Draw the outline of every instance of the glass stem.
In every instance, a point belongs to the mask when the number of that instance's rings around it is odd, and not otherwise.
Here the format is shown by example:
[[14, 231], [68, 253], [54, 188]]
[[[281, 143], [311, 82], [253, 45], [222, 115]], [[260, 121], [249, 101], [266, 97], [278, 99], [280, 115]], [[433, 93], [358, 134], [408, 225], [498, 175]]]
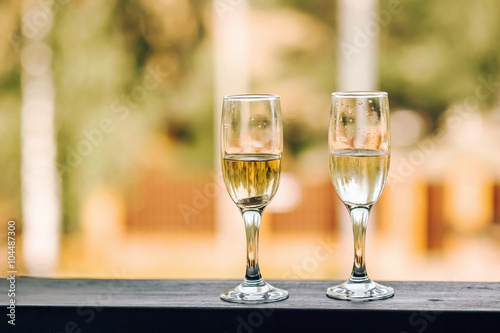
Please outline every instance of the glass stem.
[[258, 285], [264, 283], [260, 272], [258, 261], [258, 252], [259, 230], [262, 210], [244, 210], [242, 213], [245, 225], [247, 252], [246, 274], [245, 275], [244, 284], [249, 285]]
[[367, 223], [371, 206], [355, 206], [357, 207], [346, 206], [349, 210], [350, 215], [353, 226], [354, 242], [354, 262], [352, 271], [350, 281], [356, 283], [365, 282], [370, 280], [366, 271], [365, 256], [365, 238]]

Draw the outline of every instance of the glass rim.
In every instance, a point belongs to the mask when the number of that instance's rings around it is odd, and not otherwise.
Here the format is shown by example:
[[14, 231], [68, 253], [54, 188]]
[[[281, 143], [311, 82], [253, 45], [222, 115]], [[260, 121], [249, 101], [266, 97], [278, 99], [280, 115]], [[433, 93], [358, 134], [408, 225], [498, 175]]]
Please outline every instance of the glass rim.
[[382, 91], [339, 91], [338, 92], [334, 92], [330, 95], [333, 97], [348, 98], [376, 98], [387, 97], [389, 93]]
[[234, 100], [235, 101], [253, 101], [274, 100], [278, 100], [280, 99], [279, 95], [273, 94], [239, 94], [235, 95], [225, 95], [223, 98], [224, 101]]

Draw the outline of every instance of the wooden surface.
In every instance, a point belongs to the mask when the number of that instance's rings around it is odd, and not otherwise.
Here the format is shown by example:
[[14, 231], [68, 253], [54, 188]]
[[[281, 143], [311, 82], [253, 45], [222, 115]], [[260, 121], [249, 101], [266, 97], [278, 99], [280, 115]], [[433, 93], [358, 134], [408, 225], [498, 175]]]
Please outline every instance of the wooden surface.
[[[224, 302], [219, 299], [220, 292], [236, 285], [240, 281], [218, 280], [109, 280], [24, 278], [16, 279], [16, 331], [9, 325], [5, 314], [1, 316], [0, 332], [177, 332], [375, 332], [500, 332], [500, 283], [414, 282], [385, 282], [395, 288], [396, 296], [390, 299], [370, 302], [349, 302], [330, 299], [325, 296], [325, 289], [335, 283], [331, 281], [270, 281], [273, 285], [290, 291], [290, 299], [281, 302], [258, 305], [243, 305]], [[5, 309], [7, 301], [8, 282], [3, 278], [0, 282], [0, 306]]]

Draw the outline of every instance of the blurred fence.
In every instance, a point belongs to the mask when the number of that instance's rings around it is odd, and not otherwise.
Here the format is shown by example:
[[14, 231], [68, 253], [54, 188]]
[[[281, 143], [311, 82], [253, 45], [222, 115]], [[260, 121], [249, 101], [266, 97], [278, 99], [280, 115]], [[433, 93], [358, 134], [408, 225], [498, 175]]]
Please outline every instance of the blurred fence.
[[142, 180], [133, 186], [127, 200], [128, 214], [126, 224], [127, 230], [131, 231], [184, 232], [214, 232], [215, 228], [214, 210], [215, 204], [214, 196], [208, 196], [203, 193], [203, 189], [213, 184], [213, 180], [208, 179], [194, 180], [178, 180], [169, 175], [158, 172], [151, 172], [142, 178]]
[[[129, 233], [148, 231], [168, 233], [201, 233], [216, 234], [215, 208], [216, 195], [207, 195], [206, 189], [214, 185], [214, 180], [207, 178], [188, 180], [180, 180], [159, 172], [153, 172], [144, 177], [132, 187], [126, 201], [127, 212], [126, 229]], [[398, 232], [390, 229], [405, 230], [404, 234], [412, 238], [406, 241], [417, 244], [416, 248], [423, 252], [442, 250], [447, 233], [454, 230], [453, 217], [446, 213], [450, 209], [446, 194], [448, 190], [445, 184], [425, 181], [418, 186], [407, 189], [421, 200], [417, 202], [398, 202], [398, 193], [390, 198], [391, 189], [385, 189], [389, 193], [382, 196], [372, 216], [374, 227], [379, 233]], [[278, 235], [305, 233], [321, 233], [328, 234], [339, 232], [339, 207], [342, 208], [333, 187], [328, 180], [317, 184], [302, 183], [302, 198], [299, 204], [288, 212], [266, 212], [266, 226], [271, 233]], [[491, 202], [484, 202], [484, 209], [493, 208], [491, 224], [500, 223], [500, 184], [491, 184]], [[417, 213], [408, 212], [401, 218], [396, 211], [395, 207], [404, 204], [414, 206]], [[486, 230], [489, 224], [476, 227], [468, 226], [472, 229]], [[400, 197], [400, 201], [405, 201], [405, 197]]]

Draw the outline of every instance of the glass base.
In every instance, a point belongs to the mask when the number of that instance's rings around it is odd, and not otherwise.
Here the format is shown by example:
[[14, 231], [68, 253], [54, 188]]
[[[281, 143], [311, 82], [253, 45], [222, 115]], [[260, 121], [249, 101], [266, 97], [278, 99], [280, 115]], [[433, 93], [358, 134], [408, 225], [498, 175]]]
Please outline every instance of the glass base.
[[260, 283], [248, 283], [244, 282], [232, 289], [227, 290], [220, 294], [220, 298], [225, 301], [237, 303], [254, 304], [281, 301], [287, 299], [289, 295], [287, 291], [282, 289], [276, 288], [262, 280]]
[[385, 299], [394, 296], [394, 291], [392, 287], [384, 286], [370, 280], [362, 282], [354, 282], [350, 280], [339, 285], [328, 288], [326, 292], [327, 296], [332, 298], [344, 300], [363, 301], [367, 301]]

